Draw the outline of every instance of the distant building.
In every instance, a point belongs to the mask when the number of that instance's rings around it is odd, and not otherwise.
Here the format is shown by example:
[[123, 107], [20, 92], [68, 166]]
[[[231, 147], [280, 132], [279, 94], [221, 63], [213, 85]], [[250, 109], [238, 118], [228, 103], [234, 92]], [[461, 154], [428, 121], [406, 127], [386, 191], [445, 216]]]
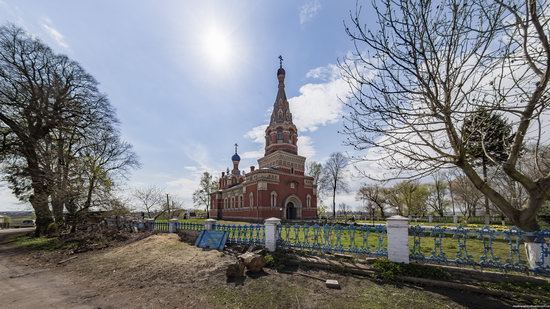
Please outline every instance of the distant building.
[[317, 217], [317, 192], [312, 177], [304, 175], [306, 158], [298, 155], [298, 149], [297, 145], [298, 135], [297, 129], [292, 120], [292, 116], [285, 92], [284, 86], [285, 71], [281, 65], [277, 72], [278, 90], [269, 126], [265, 130], [266, 143], [264, 156], [258, 160], [259, 166], [257, 170], [252, 165], [248, 173], [242, 173], [239, 169], [240, 158], [235, 144], [235, 152], [232, 157], [233, 171], [222, 172], [219, 181], [219, 190], [211, 194], [210, 218], [231, 219], [253, 221], [258, 221], [272, 217], [291, 220], [296, 219], [313, 219]]

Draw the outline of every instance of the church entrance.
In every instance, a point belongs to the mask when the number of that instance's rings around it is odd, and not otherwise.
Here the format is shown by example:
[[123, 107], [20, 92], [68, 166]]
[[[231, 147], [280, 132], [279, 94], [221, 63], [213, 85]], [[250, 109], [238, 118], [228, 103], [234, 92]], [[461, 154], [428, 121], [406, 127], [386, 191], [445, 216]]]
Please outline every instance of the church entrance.
[[286, 218], [290, 220], [295, 219], [297, 218], [296, 213], [296, 208], [295, 208], [293, 203], [291, 202], [290, 201], [287, 205], [286, 210]]
[[302, 217], [302, 204], [299, 198], [295, 195], [291, 195], [285, 199], [284, 205], [285, 205], [283, 214], [284, 218], [284, 219], [291, 220], [301, 219]]

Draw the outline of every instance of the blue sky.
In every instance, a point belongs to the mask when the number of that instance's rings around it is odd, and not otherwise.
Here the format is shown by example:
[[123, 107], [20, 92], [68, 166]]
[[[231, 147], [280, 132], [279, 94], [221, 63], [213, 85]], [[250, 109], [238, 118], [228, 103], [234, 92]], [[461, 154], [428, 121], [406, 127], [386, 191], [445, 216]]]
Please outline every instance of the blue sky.
[[[78, 62], [100, 82], [100, 89], [108, 95], [121, 121], [123, 138], [133, 144], [144, 167], [133, 173], [126, 186], [132, 187], [154, 184], [181, 198], [187, 207], [192, 206], [191, 193], [196, 189], [200, 175], [207, 170], [217, 175], [231, 165], [232, 145], [237, 141], [242, 158], [240, 169], [248, 170], [263, 153], [263, 125], [267, 124], [270, 110], [276, 96], [278, 56], [283, 54], [286, 73], [286, 88], [295, 122], [300, 131], [299, 153], [317, 161], [324, 161], [331, 152], [349, 150], [342, 146], [343, 137], [337, 133], [341, 126], [342, 103], [337, 99], [346, 95], [347, 87], [337, 73], [335, 62], [354, 47], [345, 33], [343, 23], [355, 7], [355, 1], [128, 1], [50, 1], [0, 0], [0, 23], [12, 22], [38, 37], [60, 53], [64, 53]], [[29, 207], [17, 203], [5, 186], [0, 192], [0, 210], [18, 210]], [[356, 204], [351, 193], [341, 200]]]

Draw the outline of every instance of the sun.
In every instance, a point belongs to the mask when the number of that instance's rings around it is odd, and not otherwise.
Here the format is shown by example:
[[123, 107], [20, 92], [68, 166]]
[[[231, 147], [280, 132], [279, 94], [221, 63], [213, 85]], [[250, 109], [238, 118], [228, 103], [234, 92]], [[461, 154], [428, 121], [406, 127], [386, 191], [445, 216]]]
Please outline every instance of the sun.
[[203, 40], [202, 44], [203, 52], [210, 63], [218, 67], [226, 67], [229, 63], [232, 57], [232, 50], [231, 41], [229, 36], [227, 32], [222, 29], [218, 27], [210, 27], [203, 36]]

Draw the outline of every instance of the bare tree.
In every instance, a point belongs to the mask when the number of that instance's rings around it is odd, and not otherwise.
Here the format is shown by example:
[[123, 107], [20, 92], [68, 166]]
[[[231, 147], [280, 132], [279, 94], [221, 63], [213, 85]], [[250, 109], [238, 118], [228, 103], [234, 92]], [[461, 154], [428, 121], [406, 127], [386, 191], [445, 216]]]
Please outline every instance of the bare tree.
[[476, 212], [479, 206], [479, 202], [483, 199], [483, 194], [473, 185], [469, 178], [463, 175], [455, 177], [452, 181], [452, 187], [455, 193], [455, 198], [461, 212], [463, 216], [469, 217], [476, 216]]
[[346, 168], [348, 163], [347, 158], [341, 153], [337, 152], [331, 154], [329, 158], [326, 162], [323, 167], [323, 172], [320, 180], [322, 188], [332, 193], [332, 202], [333, 218], [337, 217], [336, 216], [336, 194], [342, 192], [348, 192], [348, 186], [346, 178], [347, 174]]
[[432, 175], [433, 183], [428, 185], [429, 191], [429, 195], [427, 199], [427, 205], [435, 212], [440, 216], [444, 216], [446, 210], [449, 204], [447, 198], [446, 199], [448, 189], [446, 181], [444, 180], [444, 176], [442, 172], [437, 172]]
[[346, 203], [339, 203], [338, 208], [338, 212], [345, 217], [351, 211], [351, 207]]
[[[403, 1], [381, 0], [381, 5], [373, 4], [373, 11], [377, 19], [377, 29], [371, 30], [362, 23], [361, 6], [351, 17], [351, 24], [345, 29], [356, 45], [356, 52], [339, 63], [351, 91], [345, 132], [349, 135], [348, 143], [357, 149], [379, 154], [377, 159], [394, 174], [390, 178], [412, 178], [427, 175], [442, 168], [458, 167], [476, 187], [516, 225], [526, 231], [539, 230], [536, 215], [550, 189], [550, 174], [539, 167], [539, 176], [533, 177], [518, 170], [518, 163], [523, 145], [528, 142], [534, 142], [536, 150], [549, 141], [542, 138], [542, 131], [549, 119], [541, 116], [549, 110], [550, 44], [547, 35], [550, 26], [547, 14], [549, 7], [547, 1], [526, 0], [496, 1], [487, 0]], [[512, 202], [496, 190], [494, 186], [483, 179], [466, 152], [468, 137], [463, 130], [464, 121], [479, 109], [483, 108], [491, 114], [500, 115], [512, 124], [512, 141], [506, 148], [507, 156], [503, 162], [496, 161], [482, 144], [487, 159], [525, 189], [529, 197], [520, 210], [512, 206]], [[542, 156], [537, 150], [534, 162], [540, 162]]]
[[359, 197], [367, 200], [370, 205], [376, 206], [379, 210], [381, 217], [385, 219], [385, 210], [384, 210], [388, 203], [387, 198], [387, 189], [379, 185], [368, 185], [360, 188], [358, 194]]
[[148, 186], [144, 187], [135, 189], [133, 193], [134, 197], [138, 200], [145, 210], [149, 218], [152, 218], [154, 213], [158, 211], [164, 200], [164, 195], [163, 191], [159, 188], [155, 186]]
[[323, 167], [321, 163], [315, 161], [311, 161], [306, 164], [306, 169], [305, 174], [314, 178], [313, 183], [317, 186], [317, 190], [316, 195], [318, 208], [322, 203], [322, 201], [324, 197], [325, 189], [321, 184], [320, 181], [322, 177], [323, 169]]
[[200, 180], [199, 188], [193, 193], [193, 202], [198, 208], [204, 207], [206, 213], [206, 217], [209, 218], [209, 208], [211, 201], [211, 194], [218, 189], [218, 185], [217, 181], [214, 181], [212, 175], [208, 172], [204, 172]]

